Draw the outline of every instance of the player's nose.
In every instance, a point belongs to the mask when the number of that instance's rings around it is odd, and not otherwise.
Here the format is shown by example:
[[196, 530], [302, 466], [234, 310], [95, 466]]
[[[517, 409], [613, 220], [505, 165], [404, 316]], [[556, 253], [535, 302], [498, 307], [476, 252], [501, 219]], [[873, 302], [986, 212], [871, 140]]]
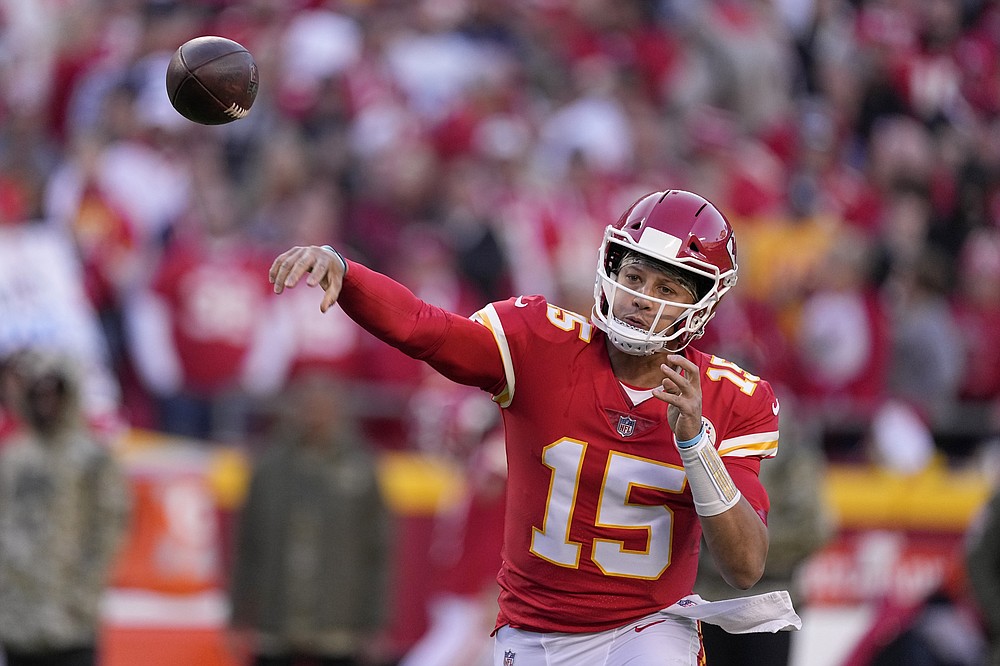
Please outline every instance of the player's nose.
[[642, 289], [634, 291], [632, 295], [632, 301], [635, 306], [642, 309], [648, 309], [653, 305], [647, 292], [647, 287], [643, 287]]

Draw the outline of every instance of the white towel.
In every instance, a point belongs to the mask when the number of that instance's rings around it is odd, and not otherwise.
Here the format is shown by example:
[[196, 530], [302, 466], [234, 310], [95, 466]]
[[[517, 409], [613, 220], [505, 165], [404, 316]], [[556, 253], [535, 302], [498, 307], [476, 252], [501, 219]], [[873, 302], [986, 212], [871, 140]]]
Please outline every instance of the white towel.
[[774, 591], [769, 593], [718, 601], [708, 601], [695, 594], [686, 597], [660, 612], [702, 621], [716, 625], [730, 633], [736, 634], [756, 632], [772, 632], [801, 629], [802, 623], [794, 609], [787, 591]]

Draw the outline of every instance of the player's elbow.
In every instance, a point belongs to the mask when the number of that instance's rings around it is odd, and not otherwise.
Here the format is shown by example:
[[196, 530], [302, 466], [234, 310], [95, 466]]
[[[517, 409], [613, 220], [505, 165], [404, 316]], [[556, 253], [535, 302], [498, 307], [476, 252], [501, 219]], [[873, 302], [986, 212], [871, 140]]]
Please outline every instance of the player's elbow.
[[748, 566], [743, 568], [734, 569], [724, 576], [727, 583], [731, 586], [739, 590], [747, 590], [753, 587], [763, 576], [763, 567], [752, 567]]
[[764, 573], [767, 554], [767, 549], [766, 545], [751, 547], [747, 544], [741, 544], [742, 547], [728, 549], [725, 556], [715, 558], [719, 572], [728, 585], [739, 590], [747, 590], [754, 586], [762, 577]]
[[767, 528], [747, 502], [743, 501], [730, 510], [703, 520], [703, 533], [708, 547], [724, 580], [732, 587], [742, 590], [749, 589], [761, 579], [764, 573], [769, 544]]
[[754, 586], [763, 576], [766, 562], [767, 551], [766, 546], [762, 549], [758, 548], [745, 550], [740, 557], [733, 558], [727, 567], [723, 571], [723, 577], [730, 586], [740, 590], [747, 590]]

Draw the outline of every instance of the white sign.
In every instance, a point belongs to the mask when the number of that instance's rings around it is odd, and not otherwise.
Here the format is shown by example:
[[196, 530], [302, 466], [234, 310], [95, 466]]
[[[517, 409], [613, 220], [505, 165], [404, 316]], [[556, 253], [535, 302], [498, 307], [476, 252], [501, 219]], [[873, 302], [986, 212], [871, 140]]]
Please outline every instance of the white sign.
[[23, 226], [0, 229], [0, 356], [28, 347], [48, 349], [67, 353], [79, 363], [83, 372], [83, 408], [89, 414], [105, 414], [116, 411], [120, 401], [120, 389], [109, 368], [107, 344], [96, 316], [83, 289], [82, 270], [70, 238], [58, 230], [41, 224], [34, 223]]

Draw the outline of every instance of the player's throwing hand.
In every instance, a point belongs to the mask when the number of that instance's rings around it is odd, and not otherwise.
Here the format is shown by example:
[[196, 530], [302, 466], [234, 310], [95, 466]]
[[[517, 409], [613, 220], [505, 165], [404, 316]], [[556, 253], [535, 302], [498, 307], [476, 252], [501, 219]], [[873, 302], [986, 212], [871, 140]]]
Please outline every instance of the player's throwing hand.
[[306, 284], [310, 287], [319, 286], [326, 292], [320, 304], [321, 311], [325, 312], [337, 301], [347, 269], [347, 263], [340, 254], [330, 246], [296, 246], [280, 254], [273, 262], [269, 272], [269, 280], [274, 286], [274, 292], [279, 295], [286, 288], [294, 288], [305, 274], [309, 274]]

